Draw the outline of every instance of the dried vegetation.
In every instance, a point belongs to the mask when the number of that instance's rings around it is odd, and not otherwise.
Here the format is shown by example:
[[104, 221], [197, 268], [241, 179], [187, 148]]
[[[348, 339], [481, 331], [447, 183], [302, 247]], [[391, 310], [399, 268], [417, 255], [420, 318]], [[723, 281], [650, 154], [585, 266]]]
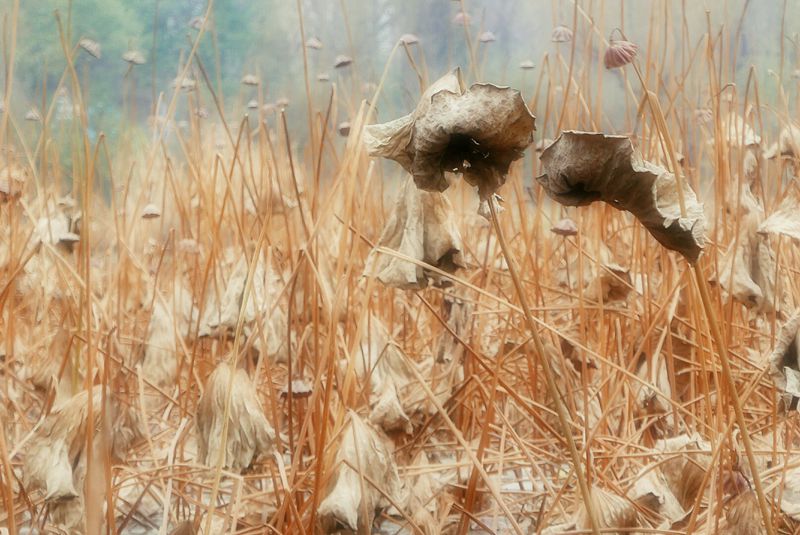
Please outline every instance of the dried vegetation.
[[[521, 74], [538, 78], [533, 92], [478, 82], [468, 86], [457, 68], [423, 89], [415, 110], [390, 122], [378, 94], [384, 80], [364, 80], [367, 95], [332, 94], [325, 102], [347, 101], [348, 115], [309, 101], [309, 127], [284, 121], [288, 99], [263, 104], [267, 76], [242, 73], [240, 108], [221, 118], [197, 56], [189, 53], [166, 99], [186, 105], [159, 107], [150, 125], [154, 144], [108, 152], [105, 139], [90, 138], [76, 72], [68, 69], [47, 110], [12, 110], [36, 129], [32, 144], [15, 122], [0, 131], [0, 495], [0, 531], [12, 533], [410, 533], [796, 533], [800, 520], [800, 467], [797, 408], [800, 397], [799, 230], [796, 124], [777, 107], [755, 108], [751, 88], [727, 86], [728, 58], [714, 32], [683, 66], [656, 64], [648, 51], [625, 39], [604, 39], [599, 6], [580, 2], [573, 21], [537, 38], [553, 43], [554, 55], [520, 63]], [[461, 2], [452, 24], [471, 52], [496, 48], [504, 33], [477, 28]], [[60, 141], [50, 121], [74, 120], [76, 139], [74, 182], [62, 181], [68, 163], [40, 151]], [[334, 75], [359, 77], [359, 61], [309, 37], [303, 53], [329, 53]], [[625, 102], [627, 121], [603, 114], [603, 92]], [[422, 39], [405, 33], [394, 48], [421, 59]], [[101, 44], [82, 36], [71, 53], [100, 59]], [[675, 47], [653, 26], [649, 48]], [[133, 49], [123, 57], [132, 67], [144, 63], [144, 54]], [[480, 81], [480, 63], [472, 62], [469, 77]], [[207, 16], [189, 22], [202, 35]], [[595, 132], [600, 124], [625, 134]]]

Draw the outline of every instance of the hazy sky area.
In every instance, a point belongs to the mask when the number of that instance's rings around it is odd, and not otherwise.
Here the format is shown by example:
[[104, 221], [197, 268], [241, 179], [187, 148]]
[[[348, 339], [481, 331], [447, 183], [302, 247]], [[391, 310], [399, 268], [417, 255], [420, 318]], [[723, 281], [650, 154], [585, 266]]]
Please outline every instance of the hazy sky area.
[[[323, 45], [319, 50], [307, 48], [311, 95], [315, 109], [325, 109], [333, 83], [337, 87], [336, 119], [346, 121], [362, 98], [369, 98], [400, 35], [412, 32], [420, 42], [408, 48], [420, 73], [434, 79], [451, 67], [462, 66], [468, 82], [479, 80], [516, 86], [530, 100], [545, 66], [555, 75], [543, 77], [543, 92], [551, 82], [556, 96], [562, 91], [571, 52], [571, 43], [553, 44], [550, 31], [559, 24], [574, 26], [576, 13], [571, 1], [527, 0], [471, 0], [463, 2], [470, 19], [466, 27], [456, 21], [462, 3], [450, 0], [301, 0], [306, 39], [316, 36]], [[100, 60], [83, 53], [76, 54], [76, 67], [83, 81], [92, 132], [105, 131], [111, 139], [130, 124], [146, 126], [153, 102], [163, 91], [165, 103], [171, 95], [171, 84], [197, 33], [189, 22], [204, 13], [207, 2], [192, 0], [40, 0], [20, 2], [12, 110], [18, 113], [50, 101], [66, 66], [54, 12], [59, 11], [63, 30], [74, 45], [82, 35], [101, 44]], [[693, 59], [705, 70], [706, 9], [710, 10], [711, 32], [741, 24], [735, 79], [742, 92], [750, 65], [755, 65], [763, 99], [776, 95], [777, 82], [768, 72], [781, 70], [781, 21], [785, 3], [778, 0], [751, 1], [742, 17], [744, 1], [657, 1], [585, 0], [578, 2], [574, 75], [595, 77], [602, 88], [602, 106], [608, 122], [599, 128], [624, 130], [624, 87], [621, 73], [598, 68], [606, 40], [615, 27], [641, 46], [641, 62], [651, 54], [664, 58], [665, 72], [659, 73], [662, 84], [672, 83], [673, 69], [680, 71]], [[237, 122], [258, 90], [239, 83], [246, 72], [261, 78], [261, 104], [289, 98], [287, 114], [299, 140], [307, 128], [302, 44], [297, 4], [293, 1], [216, 0], [198, 55], [214, 87], [223, 93], [227, 120]], [[419, 82], [403, 47], [397, 50], [388, 70], [385, 89], [378, 103], [379, 118], [389, 118], [410, 110], [419, 94]], [[792, 0], [786, 3], [783, 74], [791, 108], [796, 92], [797, 34], [800, 30], [800, 6]], [[120, 58], [130, 49], [141, 50], [147, 63], [132, 68]], [[669, 32], [671, 47], [649, 50], [648, 36]], [[352, 66], [334, 70], [335, 57], [342, 54], [354, 57]], [[497, 40], [485, 44], [477, 41], [483, 31], [491, 31]], [[208, 91], [201, 89], [200, 98], [206, 107], [212, 108]], [[188, 113], [182, 98], [175, 119]], [[723, 80], [730, 80], [733, 67], [725, 64]], [[534, 62], [534, 70], [520, 70], [522, 61]], [[13, 2], [2, 0], [7, 21]], [[193, 70], [200, 86], [206, 85], [196, 65]], [[467, 34], [473, 42], [473, 62], [466, 44]], [[330, 82], [316, 81], [319, 74], [329, 74]], [[122, 119], [135, 117], [134, 124]], [[702, 83], [696, 76], [690, 83]]]

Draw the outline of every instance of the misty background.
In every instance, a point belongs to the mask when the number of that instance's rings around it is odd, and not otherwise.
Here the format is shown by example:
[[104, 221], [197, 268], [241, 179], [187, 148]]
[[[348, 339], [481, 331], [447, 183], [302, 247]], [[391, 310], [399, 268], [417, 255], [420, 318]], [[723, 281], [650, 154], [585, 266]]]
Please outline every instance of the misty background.
[[[337, 122], [349, 119], [362, 99], [370, 98], [395, 44], [402, 34], [415, 34], [420, 43], [408, 46], [418, 69], [432, 80], [454, 66], [462, 66], [468, 83], [477, 80], [515, 86], [530, 101], [547, 56], [552, 69], [569, 61], [571, 43], [552, 43], [550, 34], [555, 25], [573, 26], [574, 2], [552, 0], [468, 0], [463, 5], [469, 15], [466, 27], [458, 21], [463, 3], [450, 0], [299, 0], [217, 0], [197, 54], [223, 103], [227, 121], [238, 123], [252, 98], [262, 105], [288, 98], [287, 116], [295, 138], [301, 143], [308, 130], [300, 17], [302, 11], [306, 41], [313, 37], [321, 41], [322, 49], [306, 48], [310, 91], [315, 110], [325, 109], [335, 84]], [[192, 26], [205, 12], [207, 3], [197, 0], [28, 0], [20, 3], [16, 42], [12, 112], [22, 115], [30, 108], [46, 109], [65, 70], [66, 63], [55, 12], [59, 13], [63, 35], [73, 46], [82, 36], [96, 41], [102, 49], [99, 60], [79, 50], [75, 62], [82, 83], [92, 135], [103, 131], [113, 143], [125, 129], [151, 126], [153, 114], [165, 114], [166, 103], [156, 108], [159, 98], [168, 102], [173, 90], [171, 86], [198, 32]], [[736, 52], [736, 65], [720, 65], [722, 80], [734, 80], [742, 93], [750, 65], [754, 65], [763, 102], [776, 102], [780, 69], [790, 111], [797, 91], [797, 59], [800, 7], [796, 1], [638, 1], [606, 0], [602, 2], [602, 20], [594, 20], [600, 34], [607, 39], [615, 27], [641, 46], [640, 62], [652, 54], [667, 67], [659, 74], [663, 83], [686, 65], [692, 50], [704, 56], [703, 37], [707, 29], [706, 9], [710, 10], [711, 30], [715, 35], [722, 27], [739, 29], [739, 43], [720, 43]], [[575, 70], [591, 70], [591, 76], [603, 78], [602, 106], [608, 122], [600, 128], [623, 130], [624, 84], [620, 71], [605, 71], [599, 61], [604, 47], [597, 34], [588, 30], [587, 20], [578, 14]], [[421, 85], [403, 47], [395, 52], [377, 108], [380, 121], [409, 112], [419, 95]], [[8, 58], [12, 32], [9, 23], [13, 0], [3, 0], [4, 58]], [[648, 51], [649, 32], [669, 32], [671, 48]], [[213, 112], [212, 104], [199, 71], [193, 67], [192, 76], [197, 78], [200, 103]], [[147, 63], [131, 66], [121, 58], [127, 50], [140, 50]], [[333, 68], [337, 55], [349, 55], [355, 60], [348, 68]], [[246, 73], [259, 76], [261, 87], [246, 86], [240, 82]], [[489, 30], [497, 40], [482, 44], [477, 38]], [[467, 36], [473, 42], [476, 65], [471, 66]], [[190, 113], [182, 98], [176, 121]], [[536, 65], [532, 70], [519, 69], [524, 60]], [[586, 65], [587, 50], [591, 50], [594, 63]], [[329, 81], [317, 81], [318, 75], [329, 75]], [[781, 43], [781, 24], [786, 35]], [[588, 0], [577, 2], [586, 8]]]

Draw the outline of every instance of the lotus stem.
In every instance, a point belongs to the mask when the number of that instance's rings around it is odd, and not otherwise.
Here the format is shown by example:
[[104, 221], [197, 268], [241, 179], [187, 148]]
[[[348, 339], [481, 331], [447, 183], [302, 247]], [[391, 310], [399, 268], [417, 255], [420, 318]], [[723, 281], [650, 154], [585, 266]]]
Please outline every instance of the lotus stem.
[[553, 371], [547, 358], [545, 348], [537, 329], [527, 298], [516, 268], [516, 264], [512, 256], [498, 220], [494, 202], [488, 202], [492, 221], [502, 253], [505, 259], [522, 309], [525, 322], [541, 362], [550, 395], [553, 400], [565, 440], [566, 440], [584, 504], [590, 523], [593, 535], [599, 535], [598, 524], [591, 499], [591, 492], [583, 469], [581, 456], [577, 448], [571, 429], [569, 416], [565, 405], [560, 396]]
[[[707, 283], [699, 263], [695, 262], [693, 266], [696, 283], [700, 295], [704, 313], [720, 358], [725, 384], [729, 392], [735, 415], [751, 472], [761, 514], [768, 535], [774, 535], [769, 508], [760, 478], [758, 468], [749, 436], [747, 432], [747, 425], [731, 370], [727, 349], [709, 294]], [[649, 91], [635, 62], [634, 69], [647, 96], [647, 100], [653, 114], [657, 129], [664, 142], [672, 171], [676, 178], [681, 213], [682, 217], [686, 216], [684, 193], [683, 177], [678, 166], [674, 150], [674, 145], [670, 136], [662, 110], [654, 94]]]

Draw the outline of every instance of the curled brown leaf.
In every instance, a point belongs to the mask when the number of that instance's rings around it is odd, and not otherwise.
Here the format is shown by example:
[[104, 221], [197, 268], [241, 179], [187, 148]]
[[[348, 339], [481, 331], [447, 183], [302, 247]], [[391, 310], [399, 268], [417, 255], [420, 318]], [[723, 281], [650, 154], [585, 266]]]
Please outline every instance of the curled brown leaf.
[[643, 159], [635, 150], [627, 137], [597, 133], [566, 131], [540, 155], [545, 173], [537, 178], [550, 197], [567, 206], [584, 206], [596, 201], [604, 201], [619, 209], [631, 212], [664, 247], [679, 252], [691, 262], [696, 262], [703, 248], [705, 220], [702, 207], [691, 188], [684, 184], [683, 201], [687, 213], [682, 216], [677, 181], [672, 173]]

